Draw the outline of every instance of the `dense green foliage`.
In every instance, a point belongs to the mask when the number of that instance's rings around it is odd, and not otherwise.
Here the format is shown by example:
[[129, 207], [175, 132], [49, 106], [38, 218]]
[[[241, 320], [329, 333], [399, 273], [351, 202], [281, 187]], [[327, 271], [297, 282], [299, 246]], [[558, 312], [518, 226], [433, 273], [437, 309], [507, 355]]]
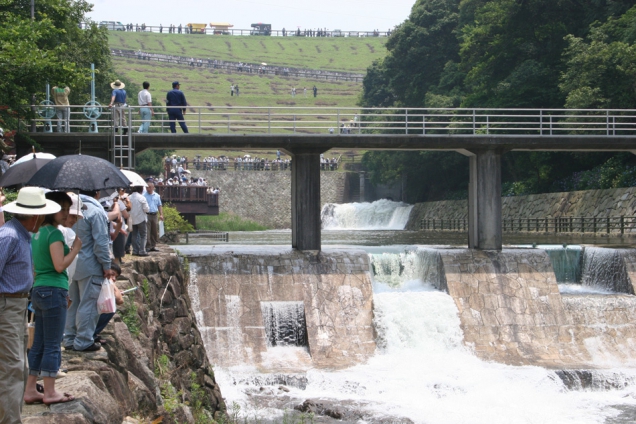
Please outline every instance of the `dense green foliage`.
[[165, 156], [172, 154], [173, 150], [151, 149], [147, 149], [135, 155], [135, 171], [141, 175], [146, 176], [163, 176], [164, 172], [164, 162]]
[[197, 228], [202, 230], [221, 231], [260, 231], [267, 230], [268, 228], [256, 222], [242, 218], [236, 215], [228, 213], [220, 213], [216, 216], [212, 216], [206, 215], [197, 217]]
[[[359, 103], [363, 106], [537, 108], [633, 108], [636, 104], [636, 0], [601, 0], [586, 2], [571, 0], [417, 0], [408, 19], [399, 26], [387, 42], [388, 55], [371, 66], [365, 79]], [[502, 167], [504, 194], [513, 195], [571, 189], [620, 187], [633, 184], [636, 171], [636, 157], [626, 154], [535, 152], [511, 152], [504, 156]], [[368, 152], [363, 160], [376, 182], [391, 182], [406, 174], [409, 201], [419, 201], [463, 197], [467, 193], [468, 171], [467, 160], [456, 153], [421, 152], [416, 154], [395, 152]]]
[[171, 232], [176, 231], [182, 233], [191, 232], [195, 231], [194, 230], [193, 226], [180, 215], [176, 208], [168, 204], [163, 203], [163, 208], [165, 232]]

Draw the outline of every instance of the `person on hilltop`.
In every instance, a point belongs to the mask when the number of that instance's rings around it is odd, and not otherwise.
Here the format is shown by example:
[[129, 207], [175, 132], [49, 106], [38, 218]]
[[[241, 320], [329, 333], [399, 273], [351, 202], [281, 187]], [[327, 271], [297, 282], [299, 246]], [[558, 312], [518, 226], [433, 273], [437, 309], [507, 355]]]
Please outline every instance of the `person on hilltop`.
[[126, 99], [127, 95], [125, 89], [125, 84], [119, 80], [117, 80], [110, 84], [110, 85], [113, 90], [109, 107], [113, 108], [115, 131], [118, 133], [119, 127], [123, 127], [123, 135], [127, 135], [128, 129], [124, 108], [126, 104]]
[[175, 121], [178, 121], [180, 126], [184, 133], [188, 133], [188, 129], [185, 123], [183, 115], [186, 113], [186, 108], [187, 104], [186, 99], [182, 91], [180, 91], [180, 85], [178, 81], [174, 81], [172, 84], [173, 89], [167, 93], [166, 100], [169, 122], [171, 133], [176, 133], [176, 128]]
[[313, 89], [313, 94], [314, 98], [317, 97], [317, 91], [318, 91], [316, 86], [314, 84], [312, 91]]
[[144, 80], [143, 85], [143, 89], [138, 94], [138, 101], [140, 108], [140, 112], [142, 123], [137, 133], [148, 133], [149, 131], [150, 121], [154, 113], [152, 106], [152, 97], [149, 91], [150, 83]]
[[101, 350], [101, 345], [94, 343], [93, 335], [99, 318], [99, 314], [95, 303], [99, 295], [104, 278], [110, 278], [114, 273], [111, 268], [109, 222], [107, 214], [98, 200], [100, 196], [100, 191], [84, 191], [80, 190], [80, 198], [86, 208], [83, 212], [84, 218], [78, 221], [75, 226], [77, 237], [81, 239], [82, 243], [73, 280], [69, 287], [69, 296], [71, 304], [66, 313], [66, 325], [64, 331], [63, 345], [65, 349], [86, 352]]
[[21, 414], [27, 369], [25, 360], [26, 346], [26, 322], [28, 298], [34, 280], [30, 233], [37, 233], [46, 215], [57, 212], [62, 208], [54, 202], [46, 199], [43, 189], [34, 187], [24, 187], [18, 193], [17, 200], [4, 206], [5, 211], [13, 214], [13, 218], [0, 227], [0, 341], [0, 382], [0, 400], [0, 423], [21, 423]]
[[70, 104], [68, 99], [71, 89], [67, 86], [63, 87], [54, 86], [51, 90], [53, 100], [56, 106], [55, 108], [58, 121], [57, 122], [57, 132], [70, 132], [70, 127], [69, 123], [70, 117]]
[[[69, 285], [67, 269], [72, 263], [82, 246], [81, 239], [76, 237], [70, 248], [65, 242], [64, 236], [58, 227], [66, 222], [72, 202], [71, 198], [65, 192], [48, 192], [45, 199], [52, 200], [62, 208], [57, 213], [46, 215], [43, 223], [38, 232], [32, 236], [32, 251], [34, 262], [35, 280], [31, 296], [35, 319], [35, 328], [33, 344], [28, 354], [29, 370], [24, 397], [25, 404], [41, 402], [47, 405], [72, 401], [74, 396], [56, 391], [55, 383], [61, 362], [61, 345], [66, 319], [66, 312], [68, 305], [68, 291]], [[44, 395], [39, 394], [36, 386], [38, 377], [42, 377], [44, 385]]]

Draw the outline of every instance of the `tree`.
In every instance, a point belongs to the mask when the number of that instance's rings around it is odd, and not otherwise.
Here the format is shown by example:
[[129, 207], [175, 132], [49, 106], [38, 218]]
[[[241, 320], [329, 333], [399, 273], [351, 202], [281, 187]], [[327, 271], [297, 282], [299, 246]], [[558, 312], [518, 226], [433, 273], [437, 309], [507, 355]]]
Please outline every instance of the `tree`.
[[[108, 47], [107, 30], [99, 28], [84, 16], [92, 9], [92, 5], [83, 0], [37, 0], [34, 21], [30, 16], [30, 0], [0, 0], [0, 69], [0, 104], [24, 114], [28, 112], [22, 106], [31, 104], [31, 99], [34, 94], [41, 100], [45, 97], [45, 85], [47, 81], [54, 85], [68, 85], [72, 88], [71, 101], [79, 103], [87, 100], [90, 77], [90, 64], [95, 63], [98, 73], [98, 79], [103, 79], [110, 70], [110, 51]], [[86, 28], [80, 29], [79, 24], [84, 24]]]

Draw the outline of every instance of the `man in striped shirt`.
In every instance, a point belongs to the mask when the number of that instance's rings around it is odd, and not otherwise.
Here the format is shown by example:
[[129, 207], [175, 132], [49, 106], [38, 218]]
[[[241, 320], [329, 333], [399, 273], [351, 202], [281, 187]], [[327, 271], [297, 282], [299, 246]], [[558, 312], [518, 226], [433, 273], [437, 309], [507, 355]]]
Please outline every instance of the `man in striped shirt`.
[[44, 219], [44, 215], [54, 213], [60, 210], [60, 206], [45, 198], [44, 192], [41, 188], [27, 187], [20, 190], [17, 200], [4, 206], [5, 211], [14, 214], [14, 217], [0, 228], [0, 341], [0, 393], [0, 424], [8, 424], [21, 423], [21, 412], [27, 371], [26, 360], [26, 346], [25, 342], [28, 295], [33, 285], [33, 270], [31, 246], [31, 233], [37, 233]]

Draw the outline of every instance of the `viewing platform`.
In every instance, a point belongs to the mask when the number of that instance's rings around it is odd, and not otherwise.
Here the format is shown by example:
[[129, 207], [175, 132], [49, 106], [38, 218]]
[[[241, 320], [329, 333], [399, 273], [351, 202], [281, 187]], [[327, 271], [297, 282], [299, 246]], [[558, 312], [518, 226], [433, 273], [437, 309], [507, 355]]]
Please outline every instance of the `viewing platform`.
[[218, 194], [208, 192], [211, 187], [187, 185], [189, 186], [176, 186], [156, 185], [155, 190], [161, 197], [163, 203], [169, 203], [173, 205], [186, 220], [196, 227], [196, 215], [218, 215], [219, 211]]

